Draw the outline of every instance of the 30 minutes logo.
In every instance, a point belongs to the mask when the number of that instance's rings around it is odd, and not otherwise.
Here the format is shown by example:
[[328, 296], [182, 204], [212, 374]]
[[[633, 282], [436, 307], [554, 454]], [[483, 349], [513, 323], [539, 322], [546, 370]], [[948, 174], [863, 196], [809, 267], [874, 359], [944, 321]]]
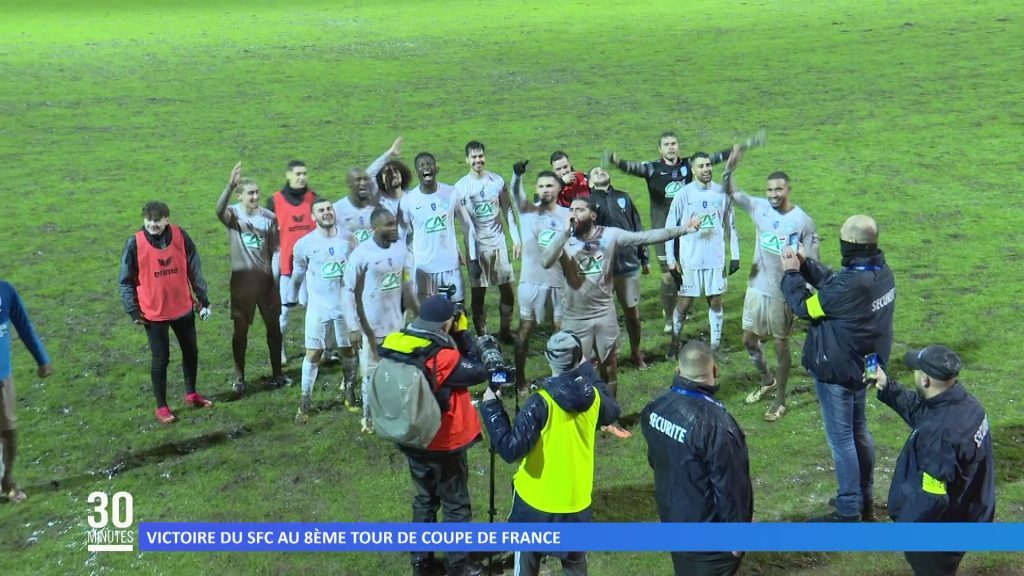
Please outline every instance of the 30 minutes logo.
[[112, 497], [103, 492], [92, 492], [86, 501], [93, 506], [88, 517], [88, 523], [91, 529], [88, 534], [87, 541], [87, 551], [92, 552], [134, 552], [135, 538], [135, 532], [131, 528], [134, 521], [133, 512], [133, 497], [129, 492], [115, 492]]

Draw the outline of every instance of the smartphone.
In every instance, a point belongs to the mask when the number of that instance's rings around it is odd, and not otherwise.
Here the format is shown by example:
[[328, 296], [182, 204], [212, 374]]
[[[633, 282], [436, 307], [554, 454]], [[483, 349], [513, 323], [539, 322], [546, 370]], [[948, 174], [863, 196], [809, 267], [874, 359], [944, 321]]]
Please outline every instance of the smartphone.
[[789, 235], [788, 240], [788, 244], [792, 249], [795, 253], [798, 249], [799, 243], [799, 233], [795, 232]]
[[865, 381], [873, 385], [877, 380], [878, 376], [878, 357], [877, 353], [872, 353], [865, 356], [865, 371], [864, 373]]

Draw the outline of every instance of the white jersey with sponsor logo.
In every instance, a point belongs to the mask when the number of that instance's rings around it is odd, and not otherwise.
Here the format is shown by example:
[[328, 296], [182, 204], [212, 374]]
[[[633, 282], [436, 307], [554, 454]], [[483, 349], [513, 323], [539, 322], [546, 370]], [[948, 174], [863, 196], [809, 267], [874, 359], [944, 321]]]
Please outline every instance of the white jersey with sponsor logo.
[[371, 202], [362, 208], [355, 207], [348, 196], [334, 203], [334, 207], [337, 221], [337, 226], [350, 232], [360, 244], [373, 238], [373, 232], [370, 221], [372, 213], [376, 207]]
[[[402, 283], [410, 278], [411, 256], [401, 240], [391, 243], [388, 248], [383, 248], [372, 239], [356, 247], [349, 258], [345, 273], [345, 316], [349, 330], [361, 330], [357, 308], [357, 298], [361, 305], [368, 323], [376, 338], [382, 338], [391, 333], [399, 330], [404, 326], [402, 306]], [[358, 281], [362, 282], [361, 294], [356, 294]]]
[[[711, 181], [709, 189], [705, 189], [696, 180], [682, 188], [673, 198], [666, 221], [665, 227], [684, 226], [696, 215], [701, 219], [700, 227], [697, 233], [687, 235], [679, 239], [680, 252], [678, 258], [684, 269], [716, 269], [725, 267], [724, 221], [727, 197], [721, 185]], [[739, 246], [734, 224], [734, 218], [729, 218], [732, 228], [730, 235], [730, 251], [733, 259], [739, 259]], [[668, 262], [677, 262], [677, 257], [672, 252], [673, 241], [665, 243]]]
[[791, 234], [797, 234], [806, 254], [811, 258], [818, 259], [818, 239], [813, 221], [800, 207], [795, 206], [788, 212], [784, 214], [774, 209], [767, 198], [750, 196], [737, 191], [734, 195], [734, 203], [750, 215], [756, 227], [756, 238], [752, 274], [748, 282], [749, 287], [766, 294], [782, 298], [781, 281], [784, 274], [781, 262], [781, 254]]
[[332, 237], [328, 237], [324, 231], [318, 227], [299, 240], [294, 247], [294, 253], [292, 283], [292, 302], [296, 301], [297, 292], [304, 276], [308, 294], [307, 314], [315, 312], [321, 320], [342, 318], [343, 276], [350, 253], [357, 243], [353, 235], [347, 231], [336, 227], [337, 233]]
[[594, 236], [585, 241], [575, 237], [570, 238], [563, 248], [569, 259], [568, 269], [564, 269], [565, 277], [563, 294], [564, 302], [563, 318], [570, 320], [587, 320], [615, 314], [613, 298], [613, 270], [616, 253], [620, 250], [648, 243], [657, 239], [655, 233], [664, 233], [660, 230], [655, 231], [633, 232], [613, 227], [597, 226]]
[[569, 208], [556, 205], [552, 211], [524, 212], [520, 214], [520, 220], [522, 247], [522, 264], [520, 272], [520, 283], [533, 284], [550, 287], [561, 288], [564, 282], [562, 267], [556, 264], [545, 270], [542, 265], [542, 254], [544, 249], [552, 243], [560, 232], [564, 231], [569, 213]]
[[452, 186], [438, 182], [438, 190], [432, 194], [424, 194], [418, 186], [404, 194], [399, 207], [400, 217], [408, 233], [413, 233], [412, 252], [415, 269], [430, 273], [436, 273], [450, 271], [459, 268], [458, 244], [456, 239], [454, 222], [456, 210], [460, 201], [458, 191]]
[[501, 208], [499, 200], [501, 193], [505, 188], [505, 182], [502, 177], [491, 172], [485, 172], [483, 176], [478, 178], [471, 173], [460, 179], [455, 185], [460, 198], [468, 213], [474, 227], [477, 248], [483, 250], [507, 249], [504, 230], [501, 219]]

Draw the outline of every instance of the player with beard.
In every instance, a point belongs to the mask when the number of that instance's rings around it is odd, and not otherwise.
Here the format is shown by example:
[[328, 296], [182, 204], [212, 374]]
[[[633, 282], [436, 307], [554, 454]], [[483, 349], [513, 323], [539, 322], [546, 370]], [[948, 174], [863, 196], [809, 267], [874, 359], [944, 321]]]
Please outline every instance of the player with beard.
[[[756, 229], [755, 251], [743, 308], [743, 344], [761, 377], [760, 386], [746, 397], [746, 403], [754, 403], [774, 391], [776, 399], [764, 416], [766, 421], [774, 422], [785, 414], [786, 387], [791, 363], [789, 340], [793, 322], [793, 312], [788, 306], [780, 287], [784, 274], [781, 257], [786, 244], [801, 246], [808, 257], [819, 261], [819, 244], [814, 223], [808, 214], [791, 202], [789, 178], [785, 172], [773, 172], [767, 177], [766, 198], [753, 197], [735, 190], [734, 171], [742, 154], [736, 153], [729, 158], [723, 178], [724, 185], [734, 204], [750, 214]], [[768, 367], [763, 350], [763, 342], [769, 338], [774, 339], [777, 368], [774, 378]]]
[[[647, 246], [640, 246], [632, 250], [623, 250], [618, 253], [614, 265], [614, 291], [624, 314], [631, 351], [631, 360], [640, 371], [648, 368], [641, 350], [641, 320], [638, 306], [640, 298], [639, 273], [649, 274]], [[612, 226], [635, 232], [643, 231], [643, 227], [637, 208], [628, 194], [611, 186], [610, 174], [603, 168], [599, 166], [591, 170], [588, 179], [592, 188], [590, 196], [597, 207], [598, 224], [604, 226]]]
[[451, 299], [456, 302], [464, 302], [463, 285], [460, 268], [460, 256], [455, 233], [454, 220], [457, 214], [462, 223], [464, 233], [467, 237], [467, 251], [474, 253], [474, 237], [472, 224], [457, 191], [453, 186], [438, 182], [436, 176], [439, 171], [434, 156], [426, 151], [416, 156], [414, 163], [420, 184], [405, 195], [399, 207], [398, 220], [400, 226], [405, 230], [407, 243], [411, 245], [414, 265], [414, 281], [418, 298], [423, 300], [438, 293], [439, 288], [453, 286], [455, 291]]
[[371, 239], [358, 245], [350, 256], [345, 271], [344, 314], [348, 324], [350, 342], [359, 349], [363, 378], [363, 431], [372, 431], [372, 416], [368, 411], [366, 392], [379, 358], [379, 348], [386, 335], [401, 330], [404, 325], [403, 297], [414, 314], [419, 310], [411, 280], [412, 259], [405, 245], [399, 241], [398, 226], [395, 218], [386, 208], [378, 207], [373, 210], [370, 220], [373, 232]]
[[682, 278], [678, 301], [678, 322], [673, 328], [673, 340], [670, 358], [675, 356], [683, 336], [683, 324], [694, 298], [705, 295], [709, 304], [710, 346], [716, 352], [720, 344], [724, 321], [721, 296], [727, 289], [725, 269], [725, 227], [730, 226], [730, 253], [732, 257], [728, 269], [729, 276], [739, 270], [739, 241], [734, 224], [733, 209], [728, 206], [727, 197], [722, 186], [712, 181], [712, 161], [706, 153], [699, 152], [691, 156], [690, 163], [693, 167], [695, 179], [680, 190], [673, 199], [665, 225], [675, 226], [695, 218], [700, 220], [699, 233], [680, 241], [679, 262], [671, 249], [672, 241], [665, 242], [668, 270], [681, 272]]
[[[308, 169], [303, 161], [293, 160], [288, 163], [286, 174], [286, 185], [268, 200], [266, 208], [275, 213], [279, 226], [280, 241], [273, 265], [278, 280], [281, 302], [286, 301], [290, 288], [293, 263], [293, 249], [298, 240], [314, 229], [316, 225], [311, 216], [312, 204], [317, 198], [315, 191], [308, 187]], [[286, 334], [290, 309], [282, 306], [279, 322], [282, 337]], [[297, 303], [305, 305], [307, 298], [306, 288], [301, 284]], [[288, 362], [286, 348], [282, 339], [281, 358], [282, 365]]]
[[351, 168], [347, 175], [347, 182], [350, 192], [347, 196], [334, 203], [334, 208], [338, 226], [354, 235], [360, 244], [373, 238], [373, 231], [371, 223], [371, 215], [376, 207], [372, 202], [373, 198], [371, 179], [367, 171], [360, 168]]
[[393, 215], [397, 216], [400, 201], [412, 182], [412, 173], [404, 163], [396, 159], [401, 153], [403, 138], [399, 136], [387, 151], [375, 160], [366, 170], [369, 177], [371, 202], [389, 210]]
[[[650, 198], [650, 224], [652, 228], [660, 228], [666, 226], [666, 219], [672, 200], [681, 188], [692, 181], [693, 177], [689, 158], [680, 156], [678, 138], [674, 132], [665, 131], [658, 138], [660, 156], [658, 160], [647, 162], [631, 162], [623, 160], [614, 152], [606, 153], [611, 162], [624, 172], [645, 178]], [[661, 269], [661, 297], [665, 323], [664, 334], [670, 334], [673, 329], [673, 313], [676, 308], [677, 294], [680, 282], [667, 266], [664, 245], [656, 244], [655, 249]], [[727, 159], [731, 150], [727, 149], [713, 154], [710, 158], [713, 165]]]
[[523, 248], [518, 293], [520, 319], [515, 351], [517, 389], [526, 392], [525, 367], [529, 351], [529, 338], [535, 323], [544, 321], [550, 311], [556, 333], [560, 328], [562, 317], [562, 297], [564, 278], [561, 266], [552, 266], [546, 269], [542, 264], [542, 252], [560, 232], [569, 213], [568, 209], [558, 205], [557, 199], [562, 188], [562, 180], [552, 171], [542, 171], [537, 175], [535, 191], [538, 203], [528, 203], [522, 185], [522, 177], [529, 161], [520, 161], [513, 166], [512, 192], [520, 214], [521, 244]]
[[475, 240], [476, 252], [469, 255], [469, 278], [471, 289], [471, 307], [474, 326], [478, 335], [487, 334], [485, 303], [487, 288], [497, 285], [500, 296], [500, 325], [499, 338], [506, 343], [514, 343], [514, 337], [511, 330], [511, 319], [514, 307], [514, 296], [512, 288], [513, 274], [506, 242], [506, 229], [510, 234], [513, 244], [513, 259], [519, 259], [520, 253], [519, 234], [505, 182], [501, 176], [487, 170], [484, 144], [472, 140], [465, 145], [466, 161], [470, 166], [470, 172], [456, 183], [455, 187], [472, 223]]
[[[613, 264], [619, 251], [642, 245], [663, 242], [695, 232], [700, 224], [700, 219], [694, 217], [685, 226], [638, 232], [632, 232], [617, 228], [596, 225], [597, 213], [591, 199], [575, 199], [570, 207], [571, 213], [564, 228], [543, 251], [542, 265], [547, 268], [559, 263], [565, 276], [564, 311], [562, 329], [573, 333], [580, 339], [586, 358], [596, 355], [601, 374], [613, 396], [617, 396], [617, 349], [620, 332], [612, 298], [613, 286]], [[617, 426], [606, 427], [617, 436], [624, 437], [630, 434]]]
[[[296, 420], [301, 423], [307, 421], [311, 408], [311, 396], [324, 350], [328, 348], [328, 334], [332, 329], [344, 356], [355, 355], [348, 341], [349, 332], [346, 327], [342, 310], [342, 298], [344, 268], [351, 251], [358, 243], [353, 235], [337, 226], [333, 204], [325, 199], [317, 199], [312, 206], [312, 215], [317, 228], [297, 242], [294, 248], [294, 260], [295, 266], [288, 297], [284, 305], [289, 308], [296, 304], [301, 284], [306, 280], [309, 298], [305, 321], [305, 355], [302, 367], [302, 397]], [[355, 379], [355, 362], [351, 362], [347, 367], [343, 366], [343, 375], [347, 383], [345, 402], [350, 411], [358, 411], [354, 395]]]
[[[248, 328], [253, 324], [255, 310], [259, 309], [265, 328], [274, 383], [278, 386], [287, 384], [288, 380], [283, 374], [280, 355], [282, 340], [279, 323], [281, 304], [279, 292], [275, 283], [272, 266], [273, 254], [279, 242], [278, 221], [273, 213], [259, 206], [260, 188], [255, 181], [241, 177], [241, 161], [232, 170], [228, 183], [217, 201], [216, 212], [219, 220], [227, 227], [232, 271], [230, 279], [230, 296], [233, 325], [232, 349], [235, 368], [234, 390], [238, 395], [246, 390], [245, 367]], [[228, 199], [232, 191], [236, 191], [239, 203], [229, 206]]]
[[587, 198], [590, 193], [590, 187], [585, 174], [574, 169], [568, 156], [564, 151], [559, 150], [553, 153], [550, 157], [551, 168], [557, 176], [561, 179], [563, 186], [557, 201], [559, 205], [568, 208], [573, 200], [577, 198]]

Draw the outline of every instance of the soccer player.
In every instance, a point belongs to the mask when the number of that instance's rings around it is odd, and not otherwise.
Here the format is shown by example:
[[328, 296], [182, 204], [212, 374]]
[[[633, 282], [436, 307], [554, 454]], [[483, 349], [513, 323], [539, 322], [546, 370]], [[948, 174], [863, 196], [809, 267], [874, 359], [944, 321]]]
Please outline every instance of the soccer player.
[[[783, 274], [781, 258], [783, 248], [787, 245], [801, 245], [808, 257], [819, 261], [819, 244], [814, 223], [808, 214], [791, 202], [789, 176], [783, 171], [772, 172], [767, 178], [766, 198], [753, 197], [735, 190], [734, 170], [741, 156], [738, 152], [730, 157], [723, 180], [726, 191], [731, 195], [733, 203], [751, 216], [756, 229], [756, 238], [752, 269], [744, 301], [743, 318], [743, 343], [761, 378], [759, 388], [746, 397], [746, 403], [755, 403], [774, 390], [776, 399], [764, 416], [766, 421], [774, 422], [785, 414], [786, 385], [791, 364], [789, 341], [794, 315], [787, 305], [780, 287]], [[770, 338], [774, 340], [777, 368], [774, 377], [769, 369], [763, 351], [763, 342]]]
[[558, 205], [568, 208], [574, 198], [587, 198], [590, 193], [590, 187], [585, 174], [574, 169], [567, 154], [560, 150], [553, 153], [550, 157], [550, 162], [553, 172], [561, 179], [563, 186], [558, 198]]
[[[286, 185], [269, 198], [266, 207], [276, 215], [278, 221], [280, 238], [278, 251], [275, 257], [275, 269], [279, 279], [280, 300], [285, 302], [290, 288], [293, 265], [293, 249], [298, 240], [314, 229], [316, 225], [311, 216], [313, 202], [317, 197], [315, 191], [308, 187], [308, 169], [303, 161], [293, 160], [288, 163], [286, 174]], [[286, 334], [290, 307], [282, 307], [279, 323], [282, 335]], [[306, 288], [301, 285], [297, 302], [305, 305], [307, 298]], [[281, 353], [281, 364], [287, 363], [286, 347], [282, 344]]]
[[514, 199], [519, 209], [522, 256], [518, 294], [520, 320], [515, 349], [517, 389], [526, 392], [525, 367], [529, 351], [529, 337], [535, 323], [544, 321], [550, 312], [556, 333], [560, 328], [562, 317], [562, 298], [564, 275], [560, 266], [545, 268], [542, 264], [542, 252], [562, 230], [570, 210], [557, 204], [557, 198], [562, 187], [562, 180], [552, 171], [542, 171], [537, 175], [535, 188], [538, 202], [534, 204], [527, 201], [522, 185], [522, 176], [525, 172], [528, 160], [514, 164], [512, 188]]
[[[664, 227], [671, 202], [681, 188], [693, 180], [689, 158], [679, 156], [679, 143], [675, 132], [665, 131], [658, 138], [660, 156], [658, 160], [647, 162], [631, 162], [622, 160], [615, 152], [608, 152], [610, 160], [622, 171], [645, 179], [650, 197], [650, 220], [652, 229]], [[664, 334], [670, 334], [673, 330], [673, 313], [676, 308], [679, 282], [668, 268], [664, 246], [657, 244], [655, 249], [662, 273], [661, 282], [661, 296], [665, 323]], [[712, 165], [726, 160], [731, 150], [726, 149], [711, 155]]]
[[735, 230], [732, 209], [727, 206], [727, 196], [721, 185], [712, 181], [712, 161], [706, 153], [699, 152], [689, 159], [696, 179], [680, 189], [673, 199], [666, 221], [666, 226], [676, 226], [695, 217], [700, 220], [699, 233], [680, 241], [680, 255], [677, 263], [671, 240], [665, 243], [667, 268], [671, 271], [679, 271], [682, 275], [682, 284], [679, 291], [677, 323], [673, 329], [673, 345], [669, 357], [674, 357], [682, 338], [684, 321], [695, 297], [705, 295], [709, 304], [710, 344], [715, 351], [720, 345], [724, 322], [721, 296], [727, 289], [725, 270], [725, 226], [731, 227], [730, 252], [732, 257], [728, 269], [729, 276], [739, 270], [739, 240]]
[[[591, 200], [577, 198], [571, 205], [571, 214], [564, 228], [543, 251], [542, 265], [547, 268], [559, 263], [565, 276], [564, 311], [562, 329], [575, 334], [583, 344], [583, 353], [589, 358], [596, 354], [601, 374], [613, 396], [617, 396], [617, 347], [620, 333], [614, 305], [611, 298], [613, 287], [613, 263], [618, 252], [641, 245], [662, 242], [695, 232], [700, 224], [700, 218], [692, 218], [685, 227], [677, 227], [638, 232], [631, 232], [616, 228], [596, 225], [596, 210]], [[616, 426], [608, 430], [624, 438], [630, 434]]]
[[[623, 310], [631, 351], [631, 360], [641, 371], [648, 368], [640, 348], [641, 334], [641, 320], [638, 306], [640, 298], [639, 273], [649, 274], [648, 253], [646, 246], [641, 245], [633, 249], [620, 251], [616, 257], [613, 274], [614, 291]], [[606, 170], [600, 166], [592, 169], [589, 175], [589, 181], [592, 187], [590, 196], [597, 208], [597, 224], [603, 226], [611, 226], [634, 232], [641, 232], [643, 228], [638, 211], [629, 194], [612, 187], [610, 176]]]
[[347, 175], [347, 182], [350, 192], [347, 196], [333, 204], [338, 226], [352, 234], [360, 244], [373, 238], [373, 231], [371, 223], [371, 215], [377, 206], [372, 203], [373, 193], [371, 186], [371, 179], [367, 171], [359, 168], [351, 168]]
[[460, 267], [460, 256], [454, 228], [454, 220], [457, 213], [462, 222], [463, 230], [468, 238], [467, 250], [473, 254], [473, 227], [456, 189], [450, 185], [438, 182], [436, 176], [439, 171], [434, 156], [427, 151], [416, 155], [414, 163], [420, 184], [405, 195], [399, 207], [398, 222], [406, 231], [406, 242], [411, 244], [414, 264], [414, 281], [418, 298], [422, 300], [437, 294], [439, 288], [454, 287], [453, 302], [464, 302], [464, 293]]
[[367, 383], [371, 380], [379, 358], [379, 349], [386, 335], [401, 330], [404, 325], [403, 298], [414, 313], [419, 310], [411, 280], [412, 260], [406, 246], [399, 241], [398, 227], [394, 215], [384, 207], [376, 207], [370, 217], [373, 233], [370, 240], [362, 243], [353, 250], [346, 265], [344, 281], [344, 313], [349, 329], [349, 341], [359, 348], [359, 361], [363, 374], [363, 431], [371, 431], [372, 423], [366, 400]]
[[399, 203], [402, 197], [411, 184], [411, 172], [407, 166], [396, 158], [400, 156], [403, 136], [396, 139], [388, 150], [374, 161], [366, 170], [368, 176], [372, 202], [388, 209], [393, 215], [397, 215]]
[[36, 373], [39, 378], [48, 378], [54, 371], [46, 350], [35, 331], [27, 312], [16, 289], [8, 282], [0, 280], [0, 478], [0, 492], [12, 503], [21, 503], [27, 499], [26, 494], [14, 482], [13, 472], [17, 451], [17, 435], [16, 400], [12, 373], [11, 350], [11, 325], [13, 325], [19, 337], [36, 361], [38, 367]]
[[330, 201], [321, 198], [314, 201], [311, 210], [317, 229], [298, 241], [294, 248], [294, 267], [289, 293], [284, 305], [289, 308], [297, 303], [301, 285], [306, 279], [309, 300], [305, 320], [305, 355], [302, 366], [302, 397], [296, 420], [301, 423], [307, 421], [311, 408], [311, 397], [323, 352], [327, 349], [328, 333], [332, 330], [342, 353], [343, 386], [346, 391], [345, 403], [350, 411], [358, 411], [354, 393], [357, 360], [348, 340], [349, 333], [342, 313], [342, 296], [344, 268], [351, 251], [358, 243], [353, 235], [337, 226], [333, 205]]
[[[227, 185], [222, 192], [216, 204], [216, 216], [228, 229], [229, 248], [232, 271], [230, 279], [231, 312], [233, 323], [232, 351], [235, 369], [234, 391], [239, 394], [246, 390], [245, 365], [248, 330], [254, 319], [255, 311], [258, 307], [266, 329], [266, 339], [270, 352], [270, 362], [275, 384], [279, 386], [287, 383], [281, 364], [282, 337], [279, 322], [281, 303], [272, 268], [273, 254], [279, 242], [278, 224], [274, 213], [259, 206], [260, 188], [255, 181], [241, 177], [241, 161], [233, 168]], [[228, 199], [232, 191], [236, 192], [239, 203], [228, 206]]]
[[512, 287], [513, 273], [506, 242], [506, 230], [510, 231], [513, 242], [513, 258], [518, 260], [520, 253], [519, 234], [505, 182], [502, 177], [486, 169], [485, 145], [477, 141], [471, 141], [465, 145], [466, 162], [470, 167], [470, 172], [456, 183], [455, 187], [472, 223], [475, 239], [476, 253], [469, 255], [469, 280], [471, 288], [471, 307], [474, 326], [478, 335], [487, 334], [485, 303], [487, 287], [497, 286], [500, 294], [500, 325], [499, 338], [506, 343], [515, 342], [511, 329], [511, 319], [514, 307], [514, 296]]
[[206, 283], [202, 273], [200, 257], [195, 245], [183, 229], [169, 223], [170, 210], [166, 203], [154, 201], [146, 203], [142, 209], [143, 227], [127, 240], [122, 254], [119, 278], [119, 288], [125, 309], [133, 322], [145, 329], [151, 350], [151, 381], [157, 405], [155, 413], [159, 423], [170, 424], [178, 420], [166, 402], [167, 370], [169, 362], [169, 330], [174, 330], [182, 354], [184, 383], [186, 388], [185, 403], [195, 407], [212, 407], [212, 403], [196, 391], [198, 355], [193, 298], [193, 292], [200, 308], [199, 317], [206, 321], [211, 315]]

